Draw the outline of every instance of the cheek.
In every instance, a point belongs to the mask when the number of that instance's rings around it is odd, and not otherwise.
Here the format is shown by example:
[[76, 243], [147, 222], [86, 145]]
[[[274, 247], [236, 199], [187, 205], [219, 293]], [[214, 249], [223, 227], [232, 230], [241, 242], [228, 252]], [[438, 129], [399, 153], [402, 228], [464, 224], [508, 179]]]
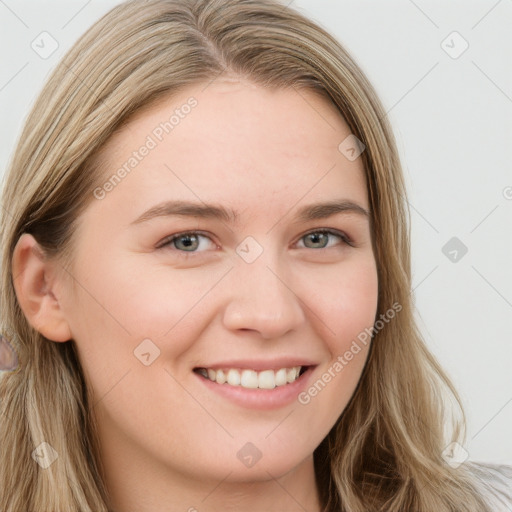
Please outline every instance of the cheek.
[[369, 351], [371, 340], [371, 330], [374, 325], [378, 299], [378, 282], [376, 266], [373, 259], [360, 261], [344, 271], [335, 273], [331, 271], [328, 277], [318, 279], [317, 293], [311, 296], [310, 303], [321, 321], [317, 322], [325, 347], [329, 353], [329, 360], [316, 370], [315, 378], [307, 389], [298, 398], [298, 402], [307, 408], [315, 411], [317, 426], [333, 425], [348, 403], [360, 379]]
[[[176, 360], [191, 347], [218, 312], [216, 308], [216, 297], [225, 297], [223, 287], [233, 286], [232, 277], [228, 275], [229, 265], [221, 264], [202, 270], [198, 268], [175, 270], [162, 265], [146, 266], [129, 261], [124, 265], [118, 260], [117, 265], [108, 265], [104, 262], [96, 273], [88, 273], [89, 279], [84, 280], [88, 292], [81, 295], [80, 316], [83, 320], [78, 330], [88, 338], [88, 342], [82, 344], [82, 352], [90, 354], [93, 364], [103, 371], [110, 365], [128, 367], [134, 362], [134, 351], [144, 339], [150, 339], [163, 350], [168, 361]], [[299, 269], [291, 274], [290, 281], [312, 327], [332, 358], [343, 355], [361, 332], [373, 325], [376, 311], [378, 285], [375, 261], [367, 255], [336, 265], [317, 265], [309, 269]]]
[[[316, 275], [314, 281], [315, 287], [313, 291], [310, 284], [304, 284], [304, 296], [308, 297], [308, 304], [320, 320], [319, 324], [323, 326], [323, 337], [333, 357], [343, 354], [360, 333], [371, 327], [375, 320], [378, 298], [378, 280], [375, 259], [368, 257], [342, 265], [335, 271], [331, 269], [326, 269]], [[308, 278], [308, 283], [314, 280]]]
[[109, 338], [115, 331], [116, 339], [123, 340], [130, 338], [133, 342], [147, 338], [161, 339], [188, 324], [191, 317], [197, 317], [198, 311], [202, 311], [201, 304], [208, 294], [216, 285], [229, 268], [226, 264], [214, 268], [201, 270], [197, 268], [177, 270], [162, 264], [147, 264], [137, 258], [128, 258], [125, 262], [118, 260], [115, 265], [102, 264], [95, 273], [83, 271], [82, 274], [90, 277], [84, 279], [84, 287], [88, 293], [80, 293], [80, 301], [87, 311], [80, 312], [80, 317], [92, 320], [88, 325], [99, 325], [96, 331], [108, 333]]

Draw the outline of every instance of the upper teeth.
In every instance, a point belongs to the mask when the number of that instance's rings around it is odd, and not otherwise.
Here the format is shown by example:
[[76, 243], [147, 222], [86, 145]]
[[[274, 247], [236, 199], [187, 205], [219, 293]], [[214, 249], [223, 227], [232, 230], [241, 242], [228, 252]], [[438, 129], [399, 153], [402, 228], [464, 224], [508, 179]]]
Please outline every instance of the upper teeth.
[[289, 368], [282, 368], [276, 371], [272, 370], [266, 370], [258, 372], [246, 369], [242, 370], [231, 368], [232, 369], [217, 370], [201, 368], [198, 372], [210, 380], [222, 384], [228, 384], [234, 386], [240, 386], [245, 388], [254, 389], [258, 388], [263, 389], [272, 389], [278, 386], [282, 386], [295, 381], [300, 374], [301, 366]]

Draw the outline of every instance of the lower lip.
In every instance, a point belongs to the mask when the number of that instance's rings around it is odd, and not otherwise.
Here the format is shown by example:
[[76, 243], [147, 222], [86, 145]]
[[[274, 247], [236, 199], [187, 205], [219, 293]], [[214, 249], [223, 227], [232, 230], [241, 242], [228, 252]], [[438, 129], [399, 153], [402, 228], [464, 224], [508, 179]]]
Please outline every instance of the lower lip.
[[201, 375], [196, 373], [196, 375], [207, 388], [240, 406], [247, 408], [265, 410], [277, 409], [290, 404], [297, 400], [298, 395], [306, 388], [314, 367], [310, 367], [297, 379], [292, 383], [282, 386], [278, 386], [273, 389], [251, 389], [240, 386], [234, 386], [227, 384], [219, 384], [206, 378]]

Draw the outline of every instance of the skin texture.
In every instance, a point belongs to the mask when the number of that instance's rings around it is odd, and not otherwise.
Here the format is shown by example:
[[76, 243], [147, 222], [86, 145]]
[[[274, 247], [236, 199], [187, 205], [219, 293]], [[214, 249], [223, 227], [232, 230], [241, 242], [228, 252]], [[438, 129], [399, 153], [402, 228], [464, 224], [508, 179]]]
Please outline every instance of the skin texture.
[[[13, 269], [17, 294], [27, 319], [52, 342], [76, 341], [100, 429], [99, 433], [107, 482], [116, 512], [182, 511], [320, 511], [311, 455], [345, 408], [356, 387], [366, 360], [368, 344], [306, 405], [294, 400], [286, 406], [263, 410], [242, 406], [210, 390], [192, 369], [228, 359], [272, 360], [284, 357], [301, 357], [316, 363], [306, 388], [322, 377], [349, 348], [360, 332], [372, 326], [376, 315], [378, 282], [369, 222], [364, 215], [344, 212], [322, 219], [303, 221], [294, 217], [301, 206], [331, 200], [346, 199], [369, 209], [362, 159], [348, 160], [337, 147], [351, 132], [333, 105], [308, 90], [269, 90], [238, 79], [221, 79], [189, 88], [142, 111], [109, 140], [98, 157], [107, 181], [175, 110], [194, 97], [198, 103], [101, 201], [94, 198], [80, 220], [72, 269], [65, 272], [56, 263], [44, 258], [31, 235], [24, 234], [16, 246]], [[173, 215], [131, 225], [146, 210], [171, 198], [217, 204], [238, 211], [239, 223]], [[193, 230], [205, 232], [192, 254], [176, 243], [157, 248], [167, 236]], [[319, 228], [342, 231], [354, 242], [352, 247], [333, 234], [327, 243], [310, 241], [303, 235]], [[251, 263], [245, 262], [236, 249], [250, 235], [264, 251]], [[144, 365], [133, 353], [145, 338], [161, 351], [150, 365]], [[236, 453], [250, 441], [262, 456], [251, 468], [242, 463]]]

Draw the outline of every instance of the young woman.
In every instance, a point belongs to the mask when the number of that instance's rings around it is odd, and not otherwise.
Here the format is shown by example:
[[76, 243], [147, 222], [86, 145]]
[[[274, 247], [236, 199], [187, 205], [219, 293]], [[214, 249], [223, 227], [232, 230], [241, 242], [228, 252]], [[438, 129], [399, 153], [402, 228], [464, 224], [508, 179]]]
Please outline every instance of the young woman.
[[101, 19], [76, 43], [51, 76], [26, 122], [5, 183], [2, 200], [2, 356], [5, 372], [0, 379], [0, 500], [2, 512], [297, 511], [324, 512], [493, 512], [511, 507], [512, 468], [470, 463], [463, 458], [464, 415], [451, 415], [450, 398], [461, 411], [458, 395], [422, 340], [413, 320], [407, 214], [403, 179], [392, 134], [374, 90], [347, 52], [326, 32], [291, 9], [270, 0], [153, 0], [124, 2]]

